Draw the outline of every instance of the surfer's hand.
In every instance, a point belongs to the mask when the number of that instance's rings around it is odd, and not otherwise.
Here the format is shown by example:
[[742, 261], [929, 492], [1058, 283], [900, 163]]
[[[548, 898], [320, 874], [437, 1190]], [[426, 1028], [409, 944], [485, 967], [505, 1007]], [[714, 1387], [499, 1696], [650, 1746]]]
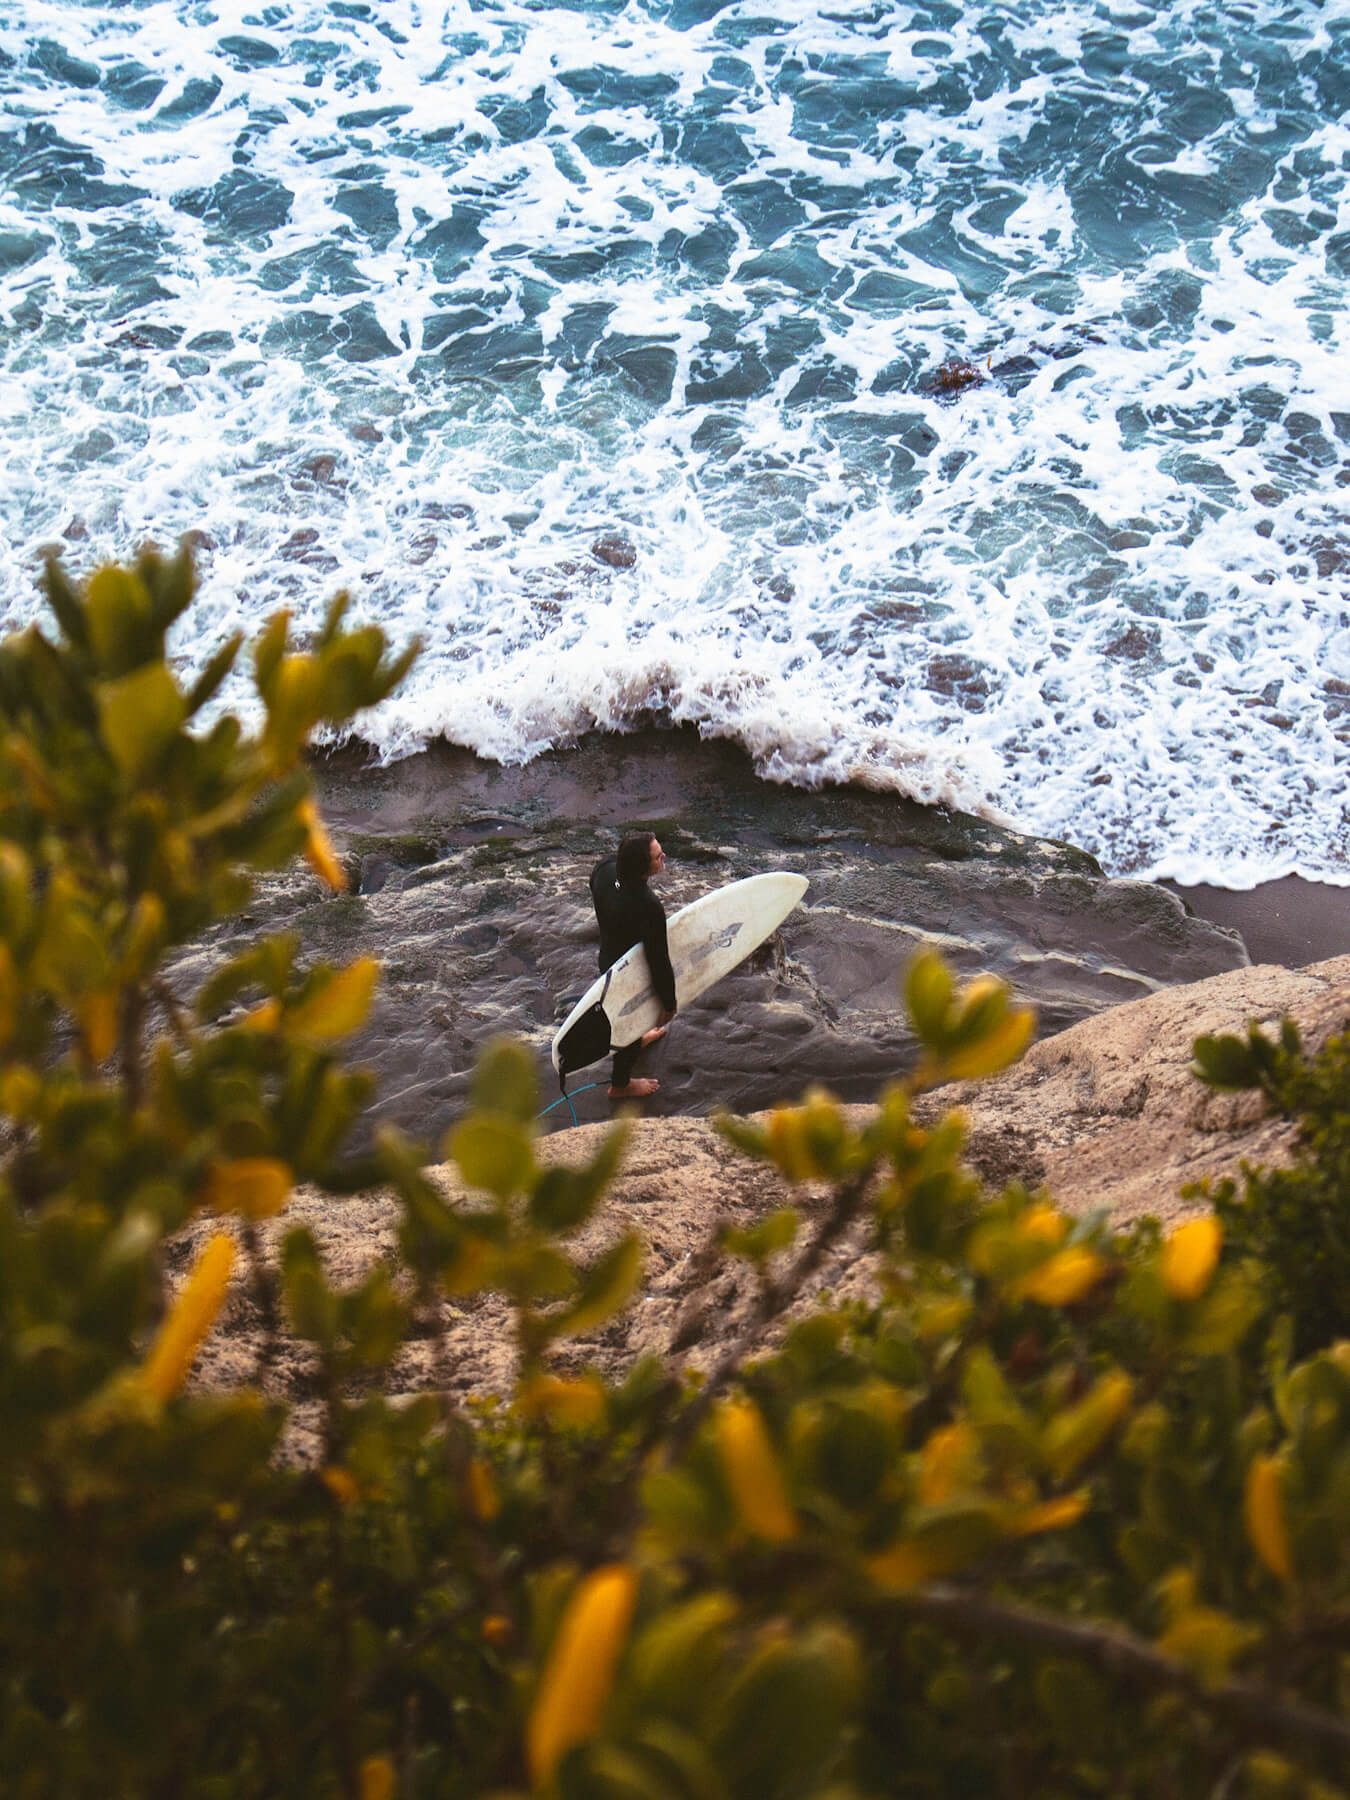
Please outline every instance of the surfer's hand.
[[668, 1024], [676, 1015], [677, 1008], [662, 1009], [658, 1017], [657, 1025], [662, 1027]]

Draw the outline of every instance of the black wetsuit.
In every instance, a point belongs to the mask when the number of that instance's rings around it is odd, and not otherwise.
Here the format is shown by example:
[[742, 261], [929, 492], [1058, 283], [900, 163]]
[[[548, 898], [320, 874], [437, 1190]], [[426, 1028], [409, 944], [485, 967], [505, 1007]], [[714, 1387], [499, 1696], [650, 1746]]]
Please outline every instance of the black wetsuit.
[[[617, 880], [617, 859], [609, 856], [593, 869], [589, 883], [600, 931], [599, 967], [602, 972], [612, 966], [625, 952], [640, 942], [644, 947], [655, 993], [666, 1011], [676, 1011], [675, 979], [668, 951], [665, 912], [644, 879], [620, 884]], [[614, 1052], [612, 1085], [617, 1088], [627, 1087], [641, 1046], [641, 1039]]]

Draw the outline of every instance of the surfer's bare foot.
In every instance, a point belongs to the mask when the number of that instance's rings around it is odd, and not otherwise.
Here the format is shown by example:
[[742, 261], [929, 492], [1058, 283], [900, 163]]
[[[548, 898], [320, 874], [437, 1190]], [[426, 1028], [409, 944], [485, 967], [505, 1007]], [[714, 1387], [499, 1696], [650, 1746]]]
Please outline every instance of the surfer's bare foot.
[[636, 1078], [620, 1089], [611, 1085], [608, 1090], [608, 1097], [613, 1100], [636, 1099], [645, 1098], [656, 1092], [660, 1085], [658, 1080], [651, 1078]]
[[641, 1044], [645, 1049], [665, 1037], [667, 1028], [663, 1025], [647, 1031], [641, 1038]]

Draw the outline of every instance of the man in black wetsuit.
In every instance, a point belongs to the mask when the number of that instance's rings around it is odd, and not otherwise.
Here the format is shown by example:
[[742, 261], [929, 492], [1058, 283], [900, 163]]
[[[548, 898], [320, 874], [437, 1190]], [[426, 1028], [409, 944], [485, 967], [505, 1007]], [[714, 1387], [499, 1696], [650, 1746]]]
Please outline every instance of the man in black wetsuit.
[[633, 1068], [641, 1049], [665, 1036], [665, 1028], [677, 1011], [674, 975], [668, 951], [664, 908], [648, 888], [649, 879], [661, 872], [667, 859], [654, 833], [642, 832], [624, 837], [616, 855], [602, 860], [591, 873], [589, 885], [600, 929], [599, 967], [603, 973], [635, 944], [643, 944], [655, 992], [662, 1006], [657, 1026], [636, 1042], [614, 1052], [610, 1099], [644, 1098], [658, 1090], [659, 1082], [653, 1078], [633, 1078]]

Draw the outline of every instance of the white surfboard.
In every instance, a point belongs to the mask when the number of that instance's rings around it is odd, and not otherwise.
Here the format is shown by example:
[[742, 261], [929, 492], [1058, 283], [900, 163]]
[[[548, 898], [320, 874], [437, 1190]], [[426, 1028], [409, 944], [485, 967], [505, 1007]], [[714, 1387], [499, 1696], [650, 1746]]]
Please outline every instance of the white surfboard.
[[[773, 932], [803, 896], [809, 884], [804, 876], [775, 870], [742, 879], [701, 896], [672, 915], [667, 922], [668, 947], [675, 978], [677, 1003], [681, 1009], [741, 962]], [[583, 1015], [599, 1002], [609, 1022], [611, 1050], [632, 1044], [657, 1023], [662, 1007], [652, 985], [645, 952], [640, 944], [631, 948], [584, 993], [558, 1031], [551, 1046], [554, 1070], [561, 1070], [561, 1044]]]

